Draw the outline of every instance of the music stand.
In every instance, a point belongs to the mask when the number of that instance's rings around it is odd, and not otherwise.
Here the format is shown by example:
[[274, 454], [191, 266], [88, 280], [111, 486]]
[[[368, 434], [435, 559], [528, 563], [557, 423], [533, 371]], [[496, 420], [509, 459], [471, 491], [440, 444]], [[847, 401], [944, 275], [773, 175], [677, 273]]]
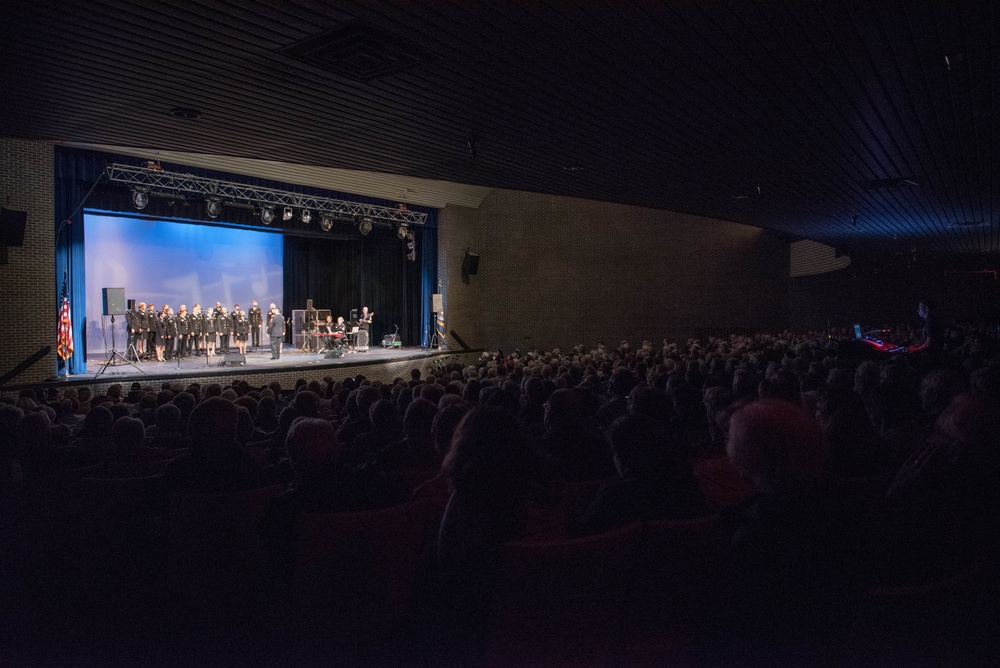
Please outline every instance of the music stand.
[[[95, 380], [105, 373], [109, 366], [117, 366], [121, 363], [127, 364], [145, 374], [141, 368], [119, 352], [116, 348], [115, 331], [115, 317], [113, 313], [111, 316], [112, 334], [112, 348], [108, 353], [104, 361], [95, 375]], [[132, 354], [138, 359], [133, 345], [129, 345]]]

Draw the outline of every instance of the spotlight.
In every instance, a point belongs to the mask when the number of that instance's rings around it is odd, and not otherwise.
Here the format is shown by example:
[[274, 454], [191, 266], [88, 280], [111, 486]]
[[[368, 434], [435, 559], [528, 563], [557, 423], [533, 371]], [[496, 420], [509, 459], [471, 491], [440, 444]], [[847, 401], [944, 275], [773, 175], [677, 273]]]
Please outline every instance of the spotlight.
[[218, 217], [222, 210], [222, 203], [220, 199], [215, 197], [211, 197], [206, 200], [206, 211], [209, 217], [214, 219]]
[[283, 209], [282, 218], [283, 221], [290, 221], [293, 217], [293, 211], [292, 207], [286, 207]]
[[362, 235], [367, 235], [371, 232], [373, 227], [371, 219], [367, 217], [363, 217], [359, 224], [359, 230]]
[[302, 222], [307, 224], [311, 222], [312, 217], [311, 213], [309, 209], [303, 209], [300, 214], [300, 219], [301, 217]]
[[333, 218], [329, 214], [325, 214], [321, 216], [320, 226], [323, 231], [329, 232], [332, 228], [333, 224]]
[[408, 229], [406, 225], [400, 225], [397, 229], [397, 235], [400, 240], [407, 239]]
[[260, 210], [259, 214], [262, 222], [266, 225], [270, 225], [274, 221], [275, 215], [275, 209], [273, 205], [263, 205]]
[[137, 210], [142, 210], [149, 204], [149, 191], [148, 187], [138, 186], [134, 188], [132, 198], [133, 204]]

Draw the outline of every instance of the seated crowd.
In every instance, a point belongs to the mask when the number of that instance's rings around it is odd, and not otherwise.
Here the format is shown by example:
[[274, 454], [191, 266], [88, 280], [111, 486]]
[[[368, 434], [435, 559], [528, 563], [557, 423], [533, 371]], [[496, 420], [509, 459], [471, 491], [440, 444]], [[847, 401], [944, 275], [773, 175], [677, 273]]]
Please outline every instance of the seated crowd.
[[[289, 580], [298, 517], [305, 513], [361, 511], [422, 499], [434, 510], [422, 588], [434, 622], [426, 637], [477, 644], [488, 616], [489, 592], [500, 572], [502, 546], [510, 540], [553, 540], [592, 535], [636, 522], [675, 520], [721, 513], [729, 555], [714, 628], [729, 651], [755, 653], [837, 635], [867, 584], [920, 582], [950, 574], [981, 552], [993, 563], [999, 541], [991, 513], [1000, 511], [1000, 354], [986, 328], [949, 328], [946, 351], [935, 365], [909, 354], [861, 361], [838, 354], [839, 339], [820, 333], [741, 336], [642, 346], [486, 354], [473, 366], [444, 365], [386, 383], [359, 377], [252, 387], [243, 382], [152, 389], [135, 382], [127, 393], [115, 384], [101, 397], [85, 389], [23, 391], [19, 397], [0, 399], [0, 482], [6, 495], [48, 484], [58, 473], [87, 468], [91, 477], [132, 470], [161, 475], [169, 493], [225, 493], [281, 485], [258, 528], [278, 587]], [[580, 504], [567, 501], [581, 488], [594, 490]]]

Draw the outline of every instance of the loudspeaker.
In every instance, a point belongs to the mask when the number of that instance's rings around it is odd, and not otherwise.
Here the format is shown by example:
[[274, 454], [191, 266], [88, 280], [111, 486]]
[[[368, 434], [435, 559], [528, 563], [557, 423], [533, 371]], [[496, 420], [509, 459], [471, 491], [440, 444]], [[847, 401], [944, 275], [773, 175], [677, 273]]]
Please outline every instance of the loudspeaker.
[[384, 348], [389, 348], [393, 346], [395, 338], [394, 334], [386, 334], [383, 339], [381, 346]]
[[134, 311], [136, 307], [136, 300], [134, 299], [128, 299], [127, 302], [127, 309], [130, 311]]
[[0, 207], [0, 246], [11, 247], [23, 247], [27, 217], [27, 212], [12, 210]]
[[126, 312], [126, 304], [124, 288], [102, 288], [103, 306], [103, 315], [107, 315], [111, 316], [118, 315], [124, 315]]
[[237, 352], [225, 353], [223, 360], [219, 364], [219, 366], [244, 366], [246, 363], [246, 358], [244, 354]]
[[463, 275], [470, 276], [477, 275], [479, 266], [479, 255], [471, 253], [467, 250], [463, 262]]
[[439, 313], [443, 312], [443, 294], [432, 294], [432, 312]]
[[369, 346], [369, 335], [368, 331], [364, 330], [359, 330], [357, 334], [357, 338], [356, 349], [362, 352], [367, 351]]
[[306, 302], [306, 310], [312, 310], [313, 308], [313, 300], [311, 299], [307, 299]]

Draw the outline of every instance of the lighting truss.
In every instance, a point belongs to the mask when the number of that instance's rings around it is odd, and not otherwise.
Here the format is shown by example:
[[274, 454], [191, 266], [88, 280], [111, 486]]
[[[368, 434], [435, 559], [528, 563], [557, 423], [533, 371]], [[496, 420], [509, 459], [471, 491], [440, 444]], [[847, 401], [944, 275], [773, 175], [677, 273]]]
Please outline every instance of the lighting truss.
[[376, 224], [391, 224], [423, 225], [426, 221], [427, 214], [394, 207], [386, 207], [308, 195], [275, 189], [253, 186], [153, 168], [132, 166], [115, 163], [107, 166], [107, 175], [111, 182], [145, 187], [153, 191], [205, 197], [214, 197], [225, 201], [240, 202], [252, 205], [271, 205], [277, 207], [292, 207], [315, 210], [321, 216], [325, 214], [344, 220], [366, 217]]

